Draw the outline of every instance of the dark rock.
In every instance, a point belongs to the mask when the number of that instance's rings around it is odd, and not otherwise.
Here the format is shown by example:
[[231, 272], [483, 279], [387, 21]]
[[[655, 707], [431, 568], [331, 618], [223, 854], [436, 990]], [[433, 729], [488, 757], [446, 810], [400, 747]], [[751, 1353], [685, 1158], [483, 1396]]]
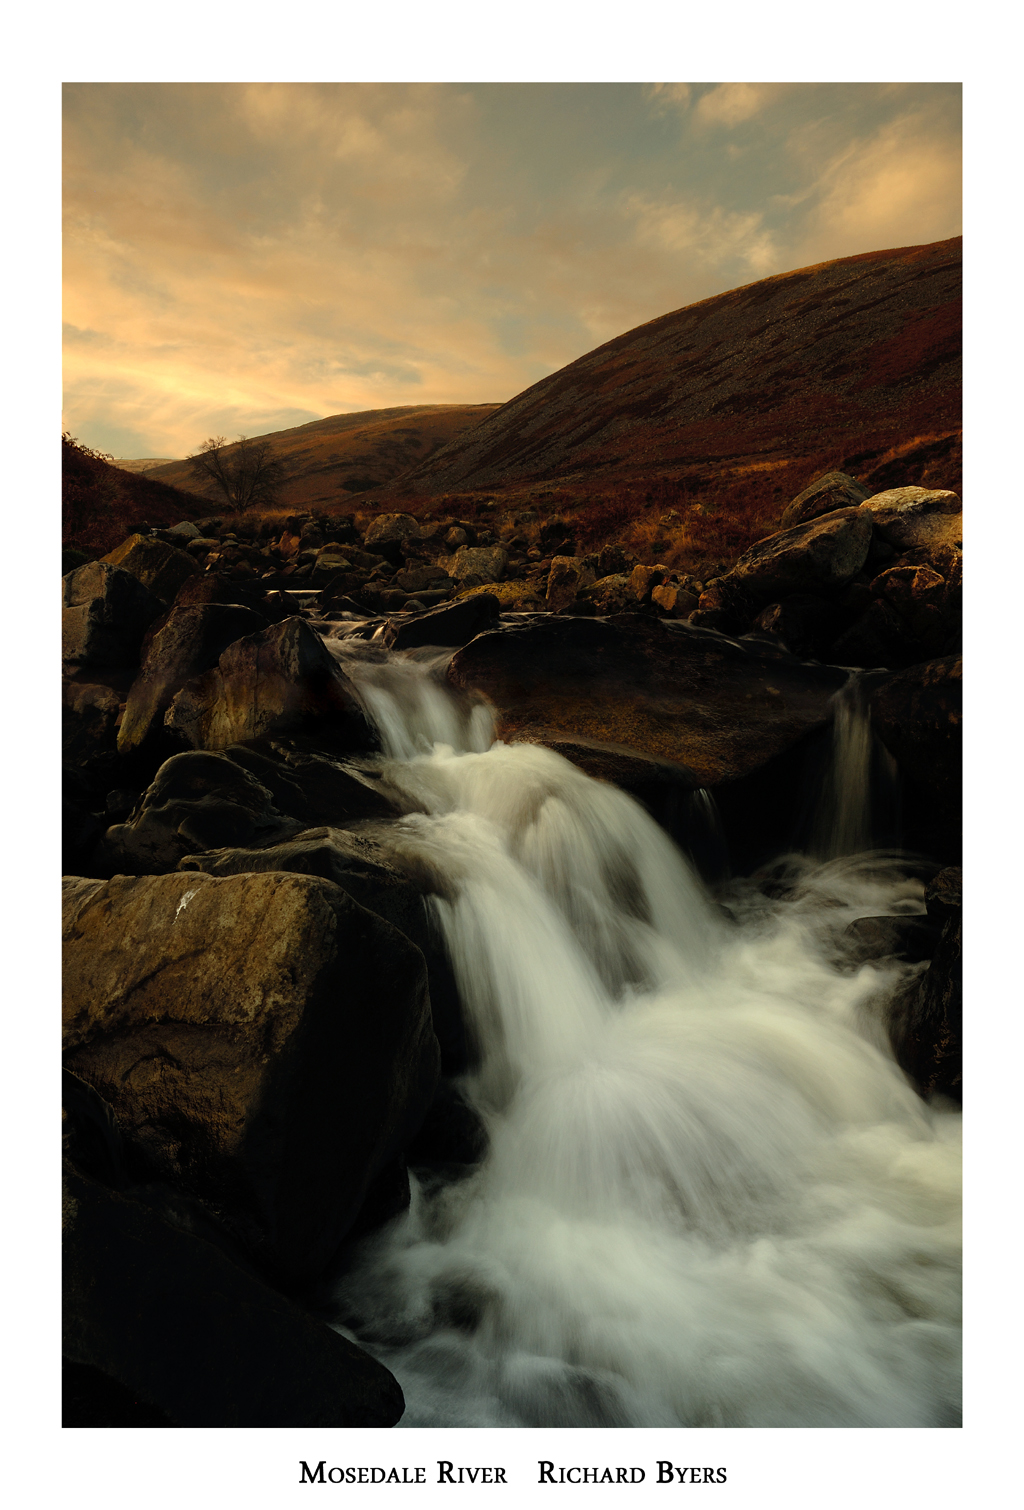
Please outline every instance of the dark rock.
[[217, 667], [186, 683], [173, 699], [164, 723], [196, 749], [222, 749], [232, 744], [316, 723], [328, 733], [337, 749], [374, 749], [377, 740], [366, 720], [354, 688], [316, 634], [298, 617], [237, 641], [221, 654]]
[[864, 668], [881, 667], [890, 668], [907, 665], [920, 659], [920, 647], [914, 632], [891, 603], [879, 598], [873, 600], [851, 626], [835, 639], [827, 656], [833, 663]]
[[84, 683], [65, 679], [62, 691], [62, 762], [64, 766], [81, 767], [89, 765], [96, 757], [110, 756], [115, 752], [117, 737], [115, 727], [120, 707], [118, 695], [105, 685]]
[[911, 962], [918, 962], [931, 959], [938, 943], [939, 931], [927, 917], [911, 915], [867, 917], [858, 919], [846, 928], [843, 941], [845, 954], [853, 962], [893, 958]]
[[419, 524], [413, 516], [401, 513], [392, 513], [378, 516], [371, 522], [366, 531], [364, 541], [367, 547], [381, 545], [387, 542], [398, 541], [410, 536], [417, 537], [420, 532]]
[[960, 867], [946, 867], [936, 875], [926, 888], [925, 895], [925, 903], [929, 920], [941, 928], [951, 919], [960, 915], [962, 904], [962, 871]]
[[502, 581], [506, 574], [508, 563], [508, 553], [499, 545], [481, 545], [476, 547], [460, 547], [447, 564], [447, 572], [453, 578], [466, 585], [473, 585], [469, 579], [476, 577], [481, 584]]
[[943, 925], [940, 941], [924, 974], [908, 983], [897, 996], [890, 1009], [889, 1034], [897, 1061], [926, 1097], [937, 1093], [960, 1101], [962, 1094], [962, 994], [961, 917], [958, 908]]
[[64, 1261], [63, 1350], [72, 1367], [69, 1425], [175, 1425], [181, 1427], [279, 1427], [392, 1426], [405, 1408], [399, 1385], [387, 1369], [349, 1341], [239, 1267], [209, 1243], [170, 1224], [149, 1208], [107, 1189], [66, 1164], [63, 1189]]
[[67, 1066], [102, 1095], [152, 1176], [211, 1205], [267, 1272], [299, 1285], [323, 1272], [354, 1223], [372, 1179], [408, 1145], [432, 1099], [439, 1067], [422, 955], [399, 931], [357, 904], [341, 888], [317, 877], [279, 872], [218, 878], [193, 873], [64, 883], [64, 1040]]
[[394, 803], [371, 774], [314, 746], [311, 741], [281, 736], [228, 746], [224, 753], [225, 757], [250, 773], [270, 794], [279, 813], [307, 824], [343, 824], [370, 818], [392, 817], [398, 813]]
[[199, 566], [185, 551], [151, 537], [135, 534], [102, 559], [132, 574], [159, 599], [166, 603], [172, 602], [185, 579], [199, 572]]
[[790, 651], [801, 657], [823, 658], [827, 647], [833, 639], [842, 620], [842, 614], [835, 604], [811, 594], [795, 594], [764, 609], [754, 622], [756, 627], [778, 636]]
[[222, 755], [203, 752], [182, 752], [163, 762], [129, 822], [110, 827], [94, 852], [93, 865], [100, 867], [99, 874], [151, 875], [173, 870], [184, 855], [222, 845], [264, 843], [294, 829], [273, 806], [271, 794], [253, 775]]
[[764, 601], [780, 599], [790, 594], [806, 592], [829, 595], [841, 589], [859, 573], [867, 557], [872, 535], [872, 518], [863, 505], [859, 508], [845, 508], [782, 531], [754, 545], [741, 556], [729, 575], [730, 579]]
[[497, 627], [500, 609], [499, 601], [495, 595], [484, 592], [473, 595], [455, 603], [433, 608], [409, 618], [387, 624], [381, 634], [381, 642], [390, 649], [401, 650], [427, 645], [463, 646], [480, 633]]
[[840, 471], [833, 471], [817, 479], [792, 500], [782, 514], [781, 522], [783, 529], [787, 529], [841, 509], [858, 506], [871, 496], [870, 490], [864, 487], [851, 476]]
[[751, 643], [742, 645], [682, 621], [659, 621], [632, 614], [601, 621], [551, 617], [480, 635], [453, 657], [447, 676], [452, 686], [485, 694], [497, 708], [499, 738], [581, 737], [622, 746], [690, 767], [704, 787], [735, 778], [758, 767], [812, 729], [823, 726], [831, 717], [830, 697], [846, 679], [844, 672], [829, 667], [807, 666]]
[[578, 556], [556, 555], [552, 560], [546, 587], [546, 603], [550, 611], [557, 612], [571, 604], [578, 594], [597, 580], [595, 569]]
[[65, 663], [79, 667], [122, 667], [136, 665], [145, 630], [161, 612], [161, 602], [130, 573], [104, 562], [95, 561], [76, 568], [63, 579], [62, 657]]
[[267, 628], [267, 619], [251, 609], [240, 605], [209, 602], [201, 605], [177, 606], [169, 611], [160, 627], [150, 640], [140, 671], [129, 693], [117, 740], [118, 751], [125, 753], [142, 745], [154, 727], [161, 729], [163, 716], [175, 695], [189, 679], [215, 666], [223, 652], [238, 639]]

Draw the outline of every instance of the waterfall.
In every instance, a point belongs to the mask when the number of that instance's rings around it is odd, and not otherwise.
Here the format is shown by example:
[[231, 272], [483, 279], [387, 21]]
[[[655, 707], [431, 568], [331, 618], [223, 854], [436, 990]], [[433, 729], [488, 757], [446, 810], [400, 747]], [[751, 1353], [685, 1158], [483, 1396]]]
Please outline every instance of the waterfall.
[[833, 698], [832, 758], [826, 769], [811, 841], [811, 852], [823, 860], [862, 853], [872, 847], [875, 809], [891, 798], [896, 778], [895, 762], [873, 734], [867, 701], [860, 673], [854, 672]]
[[[432, 904], [481, 1053], [461, 1089], [487, 1126], [489, 1153], [467, 1179], [414, 1183], [410, 1209], [365, 1243], [338, 1286], [336, 1326], [387, 1363], [406, 1392], [405, 1426], [931, 1426], [958, 1422], [959, 1116], [919, 1100], [887, 1053], [879, 1015], [904, 966], [846, 968], [833, 946], [837, 930], [860, 915], [921, 908], [921, 884], [886, 856], [850, 854], [864, 830], [851, 814], [833, 822], [830, 860], [791, 859], [785, 896], [770, 898], [754, 882], [732, 881], [718, 906], [684, 857], [638, 802], [538, 745], [492, 742], [487, 709], [454, 699], [441, 681], [446, 654], [387, 655], [377, 647], [330, 642], [382, 733], [382, 775], [415, 811], [390, 826], [393, 849], [439, 878]], [[853, 706], [840, 759], [864, 772], [862, 725]]]

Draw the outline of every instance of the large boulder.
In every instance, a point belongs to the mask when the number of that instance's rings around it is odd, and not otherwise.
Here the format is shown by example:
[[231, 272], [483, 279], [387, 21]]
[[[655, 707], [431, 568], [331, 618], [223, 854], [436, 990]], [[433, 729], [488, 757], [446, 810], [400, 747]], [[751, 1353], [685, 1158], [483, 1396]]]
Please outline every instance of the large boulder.
[[909, 667], [874, 683], [869, 699], [872, 728], [897, 762], [902, 778], [905, 834], [908, 845], [942, 859], [956, 859], [961, 851], [962, 773], [962, 658], [956, 654]]
[[830, 697], [847, 680], [844, 672], [828, 666], [811, 666], [754, 641], [739, 643], [680, 621], [660, 621], [632, 614], [609, 619], [549, 618], [480, 635], [453, 657], [447, 675], [452, 686], [482, 693], [496, 706], [500, 738], [580, 737], [618, 745], [690, 767], [703, 787], [742, 777], [831, 719]]
[[450, 577], [443, 566], [426, 564], [413, 566], [397, 571], [394, 580], [397, 587], [408, 593], [417, 593], [433, 589], [452, 588], [455, 580]]
[[413, 516], [402, 513], [382, 514], [374, 519], [367, 528], [363, 542], [368, 547], [391, 541], [399, 541], [409, 538], [418, 538], [420, 534], [420, 526]]
[[62, 764], [66, 767], [87, 766], [96, 756], [112, 756], [116, 750], [116, 723], [120, 706], [117, 695], [104, 685], [65, 680], [63, 684], [62, 729]]
[[220, 754], [192, 751], [175, 755], [163, 763], [127, 821], [108, 828], [93, 855], [94, 873], [140, 875], [162, 873], [174, 869], [184, 855], [213, 847], [270, 842], [299, 827], [295, 822], [289, 824], [275, 807], [271, 793], [251, 772]]
[[484, 589], [455, 603], [442, 605], [413, 615], [389, 621], [380, 632], [380, 639], [388, 648], [399, 650], [432, 645], [443, 647], [464, 645], [481, 632], [498, 627], [500, 606], [497, 597]]
[[890, 1011], [889, 1033], [897, 1061], [925, 1095], [940, 1094], [959, 1101], [962, 1095], [962, 988], [960, 870], [951, 866], [937, 876], [925, 895], [929, 922], [941, 928], [941, 937], [926, 971], [899, 991]]
[[781, 522], [783, 529], [787, 529], [841, 509], [858, 506], [871, 496], [870, 490], [864, 487], [851, 476], [840, 471], [832, 471], [818, 478], [792, 500], [783, 512]]
[[556, 555], [552, 560], [546, 586], [546, 603], [549, 610], [556, 612], [572, 603], [578, 594], [598, 580], [593, 566], [580, 557]]
[[891, 489], [872, 495], [863, 506], [879, 537], [900, 552], [923, 547], [960, 546], [962, 542], [962, 505], [958, 494], [948, 490], [931, 490], [914, 486]]
[[448, 575], [460, 582], [474, 576], [484, 583], [495, 583], [503, 580], [508, 566], [508, 554], [502, 546], [460, 547], [445, 564]]
[[136, 665], [144, 632], [161, 612], [161, 602], [131, 573], [102, 561], [92, 561], [66, 574], [62, 583], [62, 657], [65, 663], [75, 667], [123, 667]]
[[316, 824], [347, 824], [364, 820], [397, 816], [398, 810], [373, 767], [364, 768], [317, 747], [311, 739], [285, 735], [228, 746], [223, 755], [255, 778], [269, 793], [277, 810], [288, 818]]
[[166, 603], [173, 601], [181, 585], [188, 577], [199, 573], [200, 569], [195, 560], [183, 550], [154, 538], [135, 533], [102, 559], [132, 574], [159, 599]]
[[162, 719], [174, 696], [188, 679], [213, 667], [227, 647], [244, 636], [254, 634], [267, 627], [267, 619], [249, 608], [232, 604], [207, 604], [172, 608], [150, 641], [138, 675], [129, 692], [117, 739], [118, 750], [123, 754], [140, 747], [154, 727], [161, 727]]
[[322, 1273], [353, 1226], [373, 1178], [399, 1155], [415, 1133], [434, 1092], [439, 1064], [422, 955], [403, 934], [353, 901], [341, 888], [317, 877], [276, 872], [217, 878], [196, 873], [64, 883], [64, 1041], [67, 1066], [104, 1096], [152, 1175], [211, 1204], [250, 1252], [286, 1283], [303, 1283]]
[[64, 1425], [169, 1425], [183, 1427], [385, 1427], [395, 1425], [405, 1409], [401, 1389], [389, 1371], [353, 1343], [269, 1287], [211, 1243], [171, 1223], [152, 1208], [105, 1187], [66, 1162], [63, 1183], [63, 1350], [80, 1391], [99, 1418], [73, 1414]]
[[749, 548], [739, 559], [727, 578], [762, 600], [771, 601], [793, 593], [832, 594], [846, 586], [861, 570], [867, 558], [872, 536], [872, 516], [862, 507], [841, 509], [772, 535]]
[[173, 699], [164, 722], [195, 749], [220, 750], [231, 744], [316, 722], [330, 731], [333, 743], [341, 749], [371, 749], [377, 744], [353, 687], [319, 637], [301, 618], [293, 617], [262, 632], [236, 641], [220, 657], [216, 667], [186, 683]]

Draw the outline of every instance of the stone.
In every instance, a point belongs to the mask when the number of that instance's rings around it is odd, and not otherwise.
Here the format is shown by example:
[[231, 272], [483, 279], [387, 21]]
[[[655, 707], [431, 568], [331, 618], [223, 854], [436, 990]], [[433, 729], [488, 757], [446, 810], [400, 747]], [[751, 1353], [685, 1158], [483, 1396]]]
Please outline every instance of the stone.
[[783, 529], [787, 529], [840, 509], [859, 506], [871, 496], [871, 492], [851, 476], [840, 471], [832, 471], [818, 478], [792, 500], [783, 511], [781, 522]]
[[867, 557], [872, 535], [872, 517], [865, 507], [844, 508], [775, 534], [749, 548], [739, 559], [727, 578], [763, 600], [777, 600], [789, 594], [804, 592], [828, 595], [843, 589], [861, 570]]
[[741, 644], [684, 622], [623, 615], [603, 620], [559, 616], [512, 625], [478, 636], [452, 658], [447, 675], [453, 687], [485, 694], [496, 708], [499, 738], [585, 738], [618, 745], [690, 767], [703, 787], [733, 780], [755, 769], [831, 719], [830, 695], [846, 682], [846, 673], [831, 667], [806, 665], [752, 642]]
[[938, 945], [924, 974], [906, 985], [890, 1006], [889, 1035], [897, 1061], [925, 1097], [938, 1094], [960, 1102], [962, 1095], [962, 947], [960, 910], [956, 910], [944, 923]]
[[421, 527], [413, 516], [403, 513], [392, 513], [378, 516], [370, 524], [365, 532], [364, 542], [367, 547], [389, 541], [399, 541], [409, 537], [419, 537]]
[[401, 650], [427, 645], [450, 646], [463, 646], [480, 633], [497, 627], [500, 608], [499, 599], [492, 593], [482, 590], [454, 603], [430, 609], [413, 617], [390, 621], [383, 629], [380, 636], [382, 643], [390, 649]]
[[190, 751], [172, 756], [162, 764], [127, 822], [109, 827], [94, 854], [95, 874], [156, 874], [173, 870], [184, 855], [219, 846], [268, 842], [301, 826], [295, 822], [288, 823], [274, 805], [272, 794], [249, 770], [220, 754]]
[[598, 580], [594, 568], [586, 564], [581, 557], [558, 555], [553, 557], [546, 587], [546, 604], [550, 611], [557, 612], [572, 602], [578, 594]]
[[606, 545], [598, 554], [595, 568], [597, 579], [612, 576], [624, 576], [628, 579], [637, 563], [636, 558], [617, 545]]
[[754, 621], [754, 627], [778, 636], [789, 650], [798, 656], [823, 658], [826, 648], [832, 640], [841, 624], [842, 616], [835, 605], [824, 599], [810, 594], [794, 594], [777, 603], [769, 605]]
[[228, 746], [224, 753], [227, 758], [254, 777], [270, 794], [275, 809], [286, 817], [308, 824], [341, 824], [397, 816], [399, 811], [372, 769], [368, 772], [313, 745], [312, 741], [280, 736]]
[[844, 952], [850, 963], [859, 964], [867, 960], [896, 959], [911, 962], [919, 962], [931, 959], [937, 946], [940, 932], [928, 918], [916, 915], [904, 916], [891, 916], [861, 917], [848, 925], [843, 936]]
[[337, 545], [327, 544], [320, 549], [315, 557], [314, 570], [318, 573], [329, 573], [333, 574], [350, 571], [352, 564], [343, 548]]
[[171, 603], [184, 580], [200, 570], [195, 560], [183, 550], [154, 539], [136, 533], [102, 559], [131, 573], [157, 597], [165, 603]]
[[827, 656], [835, 664], [859, 667], [895, 668], [920, 660], [919, 646], [913, 631], [892, 605], [880, 598], [872, 600], [851, 626], [834, 640]]
[[447, 564], [448, 575], [462, 583], [471, 576], [479, 577], [481, 583], [500, 582], [505, 576], [508, 564], [508, 555], [504, 548], [498, 545], [491, 546], [460, 547]]
[[928, 918], [941, 929], [949, 919], [959, 915], [962, 905], [962, 871], [960, 867], [946, 867], [934, 877], [925, 889], [925, 902]]
[[899, 551], [932, 546], [962, 546], [962, 505], [958, 494], [947, 490], [932, 490], [911, 486], [892, 489], [873, 495], [863, 507], [879, 537]]
[[377, 740], [363, 713], [356, 691], [320, 639], [302, 619], [294, 616], [262, 632], [236, 641], [221, 654], [217, 666], [189, 682], [176, 694], [165, 717], [166, 726], [181, 735], [192, 748], [211, 750], [315, 722], [328, 729], [337, 747], [351, 750], [376, 748]]
[[[209, 1242], [172, 1224], [149, 1206], [110, 1189], [66, 1163], [63, 1184], [63, 1351], [101, 1419], [65, 1418], [64, 1425], [169, 1425], [183, 1427], [390, 1427], [399, 1420], [405, 1407], [401, 1389], [389, 1371], [349, 1340], [278, 1293]], [[120, 1412], [104, 1418], [103, 1407]]]
[[213, 667], [227, 648], [237, 640], [267, 628], [267, 619], [249, 608], [233, 604], [209, 603], [172, 608], [150, 642], [137, 677], [129, 692], [117, 740], [118, 752], [125, 754], [140, 747], [154, 728], [162, 730], [162, 719], [174, 696], [190, 678]]
[[679, 583], [664, 583], [654, 587], [651, 593], [651, 601], [663, 612], [672, 618], [687, 619], [699, 606], [698, 596]]
[[182, 521], [168, 529], [167, 533], [179, 537], [186, 542], [202, 538], [202, 533], [195, 524], [188, 521]]
[[450, 588], [455, 585], [455, 579], [449, 576], [444, 567], [435, 565], [423, 565], [397, 570], [394, 581], [397, 587], [406, 592], [413, 593], [443, 587]]
[[598, 579], [593, 585], [585, 589], [585, 594], [595, 606], [598, 614], [605, 615], [635, 611], [637, 607], [637, 600], [631, 584], [631, 578], [624, 574], [613, 574]]
[[650, 601], [653, 590], [668, 580], [669, 573], [667, 568], [663, 566], [652, 566], [637, 564], [632, 570], [629, 577], [630, 587], [637, 599]]
[[191, 873], [66, 883], [64, 919], [64, 1036], [66, 1065], [107, 1100], [139, 1158], [155, 1178], [208, 1204], [267, 1273], [288, 1284], [307, 1283], [323, 1273], [352, 1227], [374, 1178], [400, 1155], [417, 1130], [434, 1093], [439, 1066], [422, 954], [401, 932], [353, 901], [340, 887], [318, 877], [277, 872], [217, 878]]
[[65, 663], [75, 666], [125, 667], [136, 664], [144, 633], [161, 611], [161, 602], [130, 573], [108, 563], [95, 560], [77, 568], [64, 577], [62, 584], [62, 657]]

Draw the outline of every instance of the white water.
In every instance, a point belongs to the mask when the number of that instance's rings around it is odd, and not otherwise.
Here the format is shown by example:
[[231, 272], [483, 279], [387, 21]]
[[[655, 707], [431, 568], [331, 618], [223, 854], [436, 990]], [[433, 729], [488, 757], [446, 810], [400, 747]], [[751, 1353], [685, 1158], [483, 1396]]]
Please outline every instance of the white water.
[[734, 883], [722, 893], [735, 921], [713, 903], [687, 863], [640, 805], [539, 746], [489, 744], [485, 710], [460, 708], [432, 675], [430, 658], [389, 660], [349, 644], [335, 648], [383, 733], [386, 778], [422, 811], [394, 825], [394, 845], [439, 877], [435, 906], [482, 1056], [464, 1091], [486, 1121], [491, 1149], [476, 1173], [456, 1184], [414, 1188], [411, 1209], [370, 1242], [337, 1297], [343, 1327], [390, 1366], [407, 1396], [403, 1426], [625, 1425], [949, 1426], [958, 1420], [959, 1115], [921, 1103], [885, 1050], [879, 1010], [898, 973], [868, 966], [844, 972], [834, 945], [844, 926], [860, 915], [921, 910], [921, 884], [880, 855], [786, 863], [787, 895], [772, 902], [752, 883]]

